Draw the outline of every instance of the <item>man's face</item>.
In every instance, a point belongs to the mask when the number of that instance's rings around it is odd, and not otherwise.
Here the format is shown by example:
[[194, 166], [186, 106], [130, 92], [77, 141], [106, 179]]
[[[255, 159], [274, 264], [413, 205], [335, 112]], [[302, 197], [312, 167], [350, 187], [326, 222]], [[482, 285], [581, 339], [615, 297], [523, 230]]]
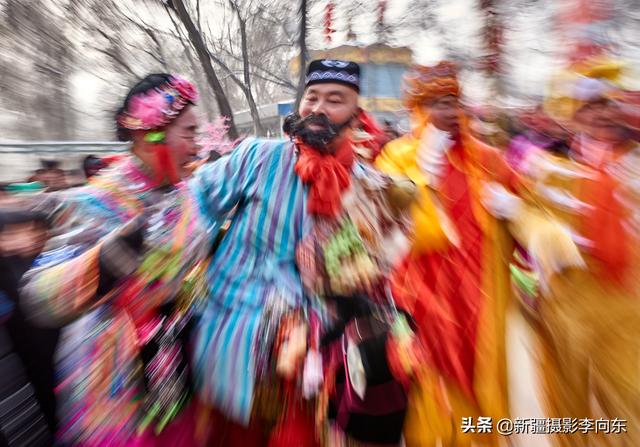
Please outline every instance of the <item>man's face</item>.
[[430, 118], [433, 125], [439, 129], [448, 132], [454, 136], [459, 133], [459, 122], [460, 108], [458, 98], [452, 95], [448, 95], [437, 100], [430, 106]]
[[166, 129], [165, 141], [170, 149], [171, 160], [176, 170], [182, 179], [189, 176], [190, 172], [188, 168], [189, 164], [197, 157], [198, 149], [195, 140], [197, 132], [198, 120], [192, 106], [188, 106]]
[[298, 111], [300, 118], [294, 126], [294, 135], [299, 137], [306, 143], [320, 150], [326, 150], [330, 152], [335, 150], [337, 136], [335, 132], [343, 133], [345, 127], [356, 114], [358, 105], [358, 94], [354, 89], [340, 84], [325, 83], [313, 85], [306, 89]]

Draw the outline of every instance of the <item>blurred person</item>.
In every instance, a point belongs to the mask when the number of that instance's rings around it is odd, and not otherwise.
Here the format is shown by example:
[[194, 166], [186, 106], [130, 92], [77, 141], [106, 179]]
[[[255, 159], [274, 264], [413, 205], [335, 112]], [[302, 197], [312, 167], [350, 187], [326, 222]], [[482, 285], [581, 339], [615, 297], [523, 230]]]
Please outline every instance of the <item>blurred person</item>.
[[532, 110], [521, 114], [520, 121], [525, 128], [512, 138], [506, 151], [505, 157], [510, 166], [517, 171], [526, 170], [526, 161], [530, 155], [536, 151], [543, 150], [562, 157], [567, 157], [569, 153], [569, 133], [545, 113], [541, 105]]
[[[526, 173], [529, 167], [528, 161], [536, 158], [537, 154], [542, 151], [558, 157], [569, 158], [569, 132], [565, 129], [545, 112], [542, 103], [532, 110], [521, 112], [518, 118], [522, 127], [510, 141], [505, 153], [505, 159], [514, 170], [521, 173]], [[514, 254], [514, 258], [511, 264], [512, 280], [524, 312], [529, 317], [537, 318], [537, 309], [539, 298], [538, 276], [531, 259], [522, 246], [517, 245]]]
[[482, 187], [487, 182], [497, 182], [516, 192], [521, 188], [519, 178], [504, 161], [499, 152], [473, 138], [469, 132], [467, 120], [460, 108], [457, 69], [451, 62], [441, 62], [434, 67], [413, 66], [404, 78], [404, 98], [412, 119], [412, 132], [388, 144], [375, 163], [386, 173], [408, 176], [418, 187], [419, 195], [412, 208], [412, 249], [397, 267], [392, 278], [393, 292], [399, 306], [407, 310], [416, 321], [419, 333], [427, 351], [427, 360], [416, 374], [417, 384], [412, 388], [405, 432], [406, 442], [409, 446], [468, 445], [498, 445], [501, 441], [497, 433], [464, 433], [460, 426], [463, 418], [490, 417], [494, 422], [509, 415], [508, 387], [506, 370], [505, 333], [506, 308], [511, 296], [508, 264], [513, 248], [513, 242], [504, 223], [491, 216], [482, 206]]
[[0, 203], [0, 295], [0, 409], [0, 446], [52, 446], [55, 423], [53, 390], [52, 349], [47, 349], [51, 344], [52, 335], [54, 347], [56, 335], [38, 333], [38, 328], [29, 327], [21, 316], [18, 304], [18, 281], [29, 266], [31, 261], [38, 253], [45, 241], [45, 227], [41, 222], [41, 216], [31, 213], [7, 207], [8, 203]]
[[52, 224], [47, 245], [24, 278], [21, 299], [25, 313], [42, 325], [66, 325], [59, 348], [58, 412], [60, 419], [57, 441], [59, 445], [103, 446], [194, 445], [194, 419], [187, 343], [194, 314], [198, 312], [197, 301], [205, 295], [203, 263], [208, 252], [208, 238], [195, 198], [181, 178], [189, 175], [186, 167], [196, 154], [197, 117], [194, 110], [197, 94], [193, 85], [181, 77], [168, 74], [150, 74], [134, 85], [115, 116], [118, 139], [131, 142], [131, 152], [91, 178], [87, 186], [62, 193], [46, 194], [35, 208], [47, 214]]
[[[411, 199], [412, 184], [395, 182], [356, 158], [352, 130], [357, 125], [360, 69], [353, 61], [315, 60], [308, 66], [304, 94], [297, 112], [286, 119], [284, 129], [292, 141], [275, 141], [247, 138], [228, 155], [197, 170], [190, 185], [199, 195], [201, 205], [216, 229], [223, 224], [230, 211], [235, 209], [228, 231], [213, 256], [209, 272], [211, 295], [196, 337], [195, 358], [200, 396], [211, 408], [202, 421], [210, 430], [209, 445], [312, 446], [317, 445], [316, 425], [325, 427], [327, 399], [319, 398], [318, 420], [314, 424], [313, 399], [306, 403], [302, 397], [313, 398], [321, 388], [323, 374], [330, 366], [322, 363], [318, 345], [319, 333], [324, 332], [323, 317], [330, 318], [325, 297], [338, 294], [347, 297], [363, 293], [369, 301], [379, 300], [390, 253], [385, 242], [396, 227], [399, 212]], [[384, 408], [378, 408], [378, 424], [385, 427], [368, 435], [391, 439], [390, 445], [399, 441], [404, 410]], [[265, 437], [264, 425], [269, 421], [276, 427]], [[331, 373], [326, 381], [333, 382]]]
[[41, 160], [42, 168], [38, 169], [35, 173], [29, 180], [31, 182], [39, 182], [45, 185], [48, 191], [57, 191], [65, 189], [69, 186], [66, 177], [64, 170], [59, 167], [60, 163], [56, 160]]
[[532, 213], [523, 201], [502, 190], [494, 198], [494, 214], [505, 218], [524, 247], [536, 246], [537, 235], [549, 215], [564, 226], [581, 258], [581, 262], [560, 270], [562, 253], [551, 254], [548, 247], [542, 251], [547, 260], [535, 263], [541, 276], [541, 299], [538, 308], [541, 355], [540, 370], [544, 380], [545, 401], [548, 417], [603, 418], [624, 420], [628, 427], [623, 434], [611, 435], [579, 432], [552, 435], [557, 446], [640, 446], [640, 437], [635, 427], [640, 420], [640, 371], [637, 366], [640, 361], [640, 294], [638, 284], [640, 257], [640, 229], [638, 225], [639, 193], [637, 180], [640, 173], [640, 147], [632, 138], [618, 103], [613, 100], [618, 92], [607, 80], [584, 77], [577, 81], [574, 102], [577, 134], [570, 151], [570, 158], [559, 158], [543, 152], [530, 161], [529, 174], [537, 186], [528, 199], [543, 205], [546, 214]]
[[104, 160], [94, 155], [87, 155], [83, 160], [83, 171], [86, 179], [88, 180], [97, 174], [100, 170], [104, 169], [107, 165]]
[[14, 201], [0, 206], [3, 221], [2, 242], [3, 249], [0, 253], [0, 269], [3, 273], [0, 278], [0, 286], [6, 295], [14, 305], [5, 325], [15, 350], [24, 366], [26, 374], [33, 386], [37, 398], [51, 433], [56, 429], [54, 382], [54, 355], [59, 334], [58, 328], [40, 328], [27, 319], [19, 305], [18, 292], [18, 285], [22, 275], [26, 272], [45, 241], [45, 223], [39, 215], [20, 210], [20, 201]]

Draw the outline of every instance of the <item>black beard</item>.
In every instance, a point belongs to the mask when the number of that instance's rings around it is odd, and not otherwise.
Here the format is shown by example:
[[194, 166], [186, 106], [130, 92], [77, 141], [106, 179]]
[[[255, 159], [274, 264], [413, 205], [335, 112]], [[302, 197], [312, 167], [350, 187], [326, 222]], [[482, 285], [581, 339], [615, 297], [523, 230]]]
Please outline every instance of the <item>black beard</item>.
[[[313, 148], [322, 153], [330, 153], [334, 152], [329, 147], [330, 144], [350, 122], [350, 120], [342, 124], [334, 124], [324, 115], [310, 115], [305, 118], [301, 118], [297, 113], [288, 117], [285, 121], [288, 125], [288, 132], [290, 136], [299, 138], [301, 142]], [[314, 124], [324, 127], [320, 130], [311, 130], [308, 126]]]

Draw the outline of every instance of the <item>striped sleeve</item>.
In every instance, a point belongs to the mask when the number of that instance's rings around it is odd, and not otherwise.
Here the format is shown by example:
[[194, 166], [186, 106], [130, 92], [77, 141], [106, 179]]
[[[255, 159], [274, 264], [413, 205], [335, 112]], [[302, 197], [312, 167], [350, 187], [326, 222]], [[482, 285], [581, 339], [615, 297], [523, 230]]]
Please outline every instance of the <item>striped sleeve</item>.
[[216, 236], [227, 215], [240, 203], [251, 195], [251, 190], [255, 188], [256, 172], [259, 168], [259, 162], [263, 157], [261, 153], [262, 145], [259, 140], [251, 139], [245, 139], [229, 156], [223, 157], [212, 163], [208, 163], [197, 170], [190, 182], [190, 188], [197, 198], [201, 210], [208, 220], [212, 236]]

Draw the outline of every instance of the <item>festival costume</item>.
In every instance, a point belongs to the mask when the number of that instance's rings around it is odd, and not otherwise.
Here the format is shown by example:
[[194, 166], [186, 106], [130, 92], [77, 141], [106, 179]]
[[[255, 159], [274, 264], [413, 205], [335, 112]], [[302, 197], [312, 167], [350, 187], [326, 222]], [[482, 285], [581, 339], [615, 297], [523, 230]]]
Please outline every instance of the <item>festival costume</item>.
[[[529, 129], [511, 140], [505, 153], [505, 159], [512, 169], [519, 173], [526, 173], [528, 169], [527, 161], [535, 158], [535, 154], [541, 150], [562, 157], [566, 157], [569, 149], [567, 143], [553, 138], [533, 129]], [[511, 279], [522, 310], [528, 318], [536, 319], [539, 299], [538, 280], [538, 275], [533, 265], [530, 257], [521, 246], [517, 245], [514, 251], [514, 256], [510, 265]]]
[[405, 430], [406, 443], [410, 446], [433, 446], [499, 445], [495, 434], [463, 434], [460, 426], [463, 417], [492, 417], [494, 421], [508, 416], [507, 382], [505, 359], [505, 313], [510, 295], [508, 262], [514, 247], [504, 225], [488, 214], [479, 202], [483, 182], [497, 181], [512, 189], [518, 186], [517, 178], [494, 150], [471, 137], [463, 120], [459, 138], [454, 141], [431, 124], [423, 105], [442, 97], [459, 93], [454, 67], [445, 62], [434, 67], [416, 67], [406, 78], [405, 90], [414, 125], [413, 133], [387, 144], [375, 163], [385, 173], [408, 176], [418, 187], [418, 197], [411, 210], [413, 228], [411, 251], [397, 267], [392, 277], [393, 292], [398, 304], [409, 312], [417, 322], [419, 335], [426, 348], [427, 362], [416, 374], [417, 383], [412, 387]]
[[[208, 236], [195, 199], [184, 182], [161, 186], [139, 159], [130, 154], [91, 179], [88, 185], [59, 195], [44, 195], [38, 207], [49, 214], [52, 222], [51, 236], [43, 252], [26, 275], [22, 295], [26, 313], [43, 325], [66, 325], [59, 347], [58, 385], [57, 390], [60, 421], [57, 440], [61, 445], [102, 446], [188, 445], [193, 443], [194, 417], [191, 405], [190, 378], [186, 345], [190, 327], [199, 310], [198, 301], [205, 297], [204, 275]], [[157, 101], [156, 118], [175, 111], [175, 104], [195, 100], [194, 96], [182, 93], [172, 84], [154, 92], [167, 101]], [[130, 126], [156, 127], [169, 121], [150, 123], [139, 110], [131, 109], [129, 118], [144, 117]], [[172, 91], [174, 95], [171, 101], [166, 98]], [[153, 92], [144, 96], [151, 101]]]
[[[536, 160], [536, 182], [530, 198], [546, 211], [544, 217], [523, 207], [511, 221], [510, 226], [523, 245], [534, 243], [547, 216], [551, 215], [566, 227], [579, 251], [580, 262], [568, 269], [546, 268], [547, 273], [541, 273], [540, 298], [538, 313], [542, 359], [540, 368], [544, 381], [548, 416], [559, 418], [567, 414], [580, 414], [590, 418], [615, 418], [631, 421], [639, 421], [638, 402], [640, 391], [637, 363], [640, 344], [635, 334], [640, 321], [636, 266], [640, 260], [637, 247], [639, 235], [637, 223], [638, 192], [636, 179], [640, 171], [640, 148], [635, 144], [631, 144], [599, 165], [591, 165], [574, 152], [571, 160], [556, 159], [545, 155]], [[557, 445], [566, 446], [599, 445], [636, 445], [640, 440], [630, 428], [628, 435], [608, 435], [584, 434], [554, 435]], [[561, 256], [550, 254], [544, 256], [543, 266], [565, 265]]]
[[[202, 211], [213, 228], [219, 228], [230, 211], [235, 208], [231, 224], [209, 266], [210, 298], [197, 334], [194, 357], [200, 395], [203, 401], [236, 422], [253, 429], [257, 420], [266, 420], [284, 406], [270, 441], [273, 446], [289, 445], [315, 445], [318, 434], [308, 437], [308, 430], [313, 430], [313, 400], [305, 404], [299, 382], [304, 368], [295, 355], [284, 361], [291, 350], [317, 356], [319, 334], [332, 323], [324, 301], [326, 295], [365, 293], [372, 297], [380, 293], [386, 256], [383, 240], [397, 225], [386, 197], [394, 182], [356, 159], [348, 133], [335, 153], [324, 155], [300, 141], [245, 140], [227, 157], [198, 169], [190, 185], [198, 196]], [[358, 76], [353, 63], [338, 61], [315, 61], [310, 67], [307, 84], [338, 81], [348, 84], [357, 82]], [[288, 378], [283, 380], [275, 378], [275, 372]], [[322, 368], [315, 357], [315, 369]], [[281, 392], [272, 393], [274, 385]], [[288, 346], [284, 351], [277, 346]]]
[[[198, 195], [203, 212], [211, 219], [211, 224], [219, 226], [228, 212], [238, 205], [231, 225], [214, 256], [209, 269], [211, 296], [198, 332], [195, 353], [195, 363], [199, 377], [200, 390], [205, 400], [233, 419], [246, 424], [250, 421], [257, 371], [267, 365], [272, 342], [280, 317], [298, 308], [323, 314], [322, 305], [315, 300], [326, 293], [352, 293], [351, 283], [357, 282], [361, 290], [373, 290], [379, 277], [379, 269], [363, 249], [361, 257], [354, 257], [351, 264], [344, 264], [340, 254], [317, 250], [316, 245], [331, 247], [337, 233], [354, 238], [353, 244], [372, 244], [372, 251], [383, 260], [381, 235], [392, 233], [393, 220], [385, 203], [389, 180], [355, 160], [349, 170], [342, 168], [338, 183], [343, 185], [344, 191], [336, 190], [343, 203], [338, 207], [305, 185], [296, 169], [301, 158], [293, 143], [281, 141], [245, 140], [231, 155], [197, 171], [191, 185]], [[333, 219], [315, 219], [312, 211], [323, 208]]]
[[[640, 294], [637, 286], [640, 230], [637, 212], [640, 196], [637, 180], [640, 173], [640, 146], [631, 140], [619, 147], [613, 147], [579, 133], [574, 140], [568, 160], [542, 154], [529, 161], [529, 173], [533, 185], [529, 199], [545, 210], [545, 216], [551, 216], [564, 225], [579, 251], [581, 262], [577, 266], [563, 270], [548, 268], [548, 274], [541, 275], [540, 300], [538, 312], [541, 355], [540, 371], [543, 378], [547, 416], [557, 418], [578, 414], [583, 418], [640, 421], [640, 373], [637, 366], [640, 350], [637, 329], [640, 324]], [[603, 435], [592, 432], [552, 435], [556, 446], [628, 446], [640, 444], [638, 433], [629, 426], [628, 433]], [[541, 217], [523, 206], [509, 223], [518, 237], [525, 245], [535, 239]], [[559, 265], [564, 262], [548, 253], [543, 265]]]

